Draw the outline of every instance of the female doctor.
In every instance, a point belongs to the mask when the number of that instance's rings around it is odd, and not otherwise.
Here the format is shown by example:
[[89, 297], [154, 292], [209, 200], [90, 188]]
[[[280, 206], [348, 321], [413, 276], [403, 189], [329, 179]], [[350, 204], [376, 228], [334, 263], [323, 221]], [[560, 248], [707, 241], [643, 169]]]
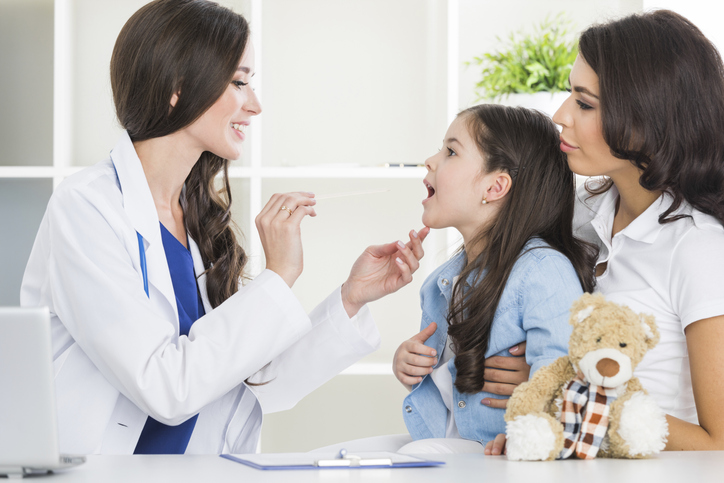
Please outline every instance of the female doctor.
[[[408, 284], [422, 254], [421, 243], [428, 231], [411, 232], [409, 244], [399, 242], [368, 248], [356, 262], [347, 281], [307, 316], [290, 289], [302, 270], [301, 220], [314, 215], [314, 195], [306, 193], [275, 194], [256, 219], [266, 258], [266, 271], [241, 287], [246, 255], [234, 237], [230, 213], [231, 194], [227, 173], [228, 159], [238, 159], [249, 121], [262, 110], [249, 84], [254, 71], [254, 52], [245, 18], [223, 7], [202, 0], [157, 0], [142, 8], [129, 19], [117, 39], [111, 62], [111, 82], [118, 119], [126, 130], [108, 159], [65, 180], [51, 197], [31, 254], [21, 288], [22, 306], [48, 306], [51, 312], [61, 451], [71, 453], [247, 453], [256, 451], [263, 413], [286, 409], [349, 365], [379, 347], [379, 334], [365, 305]], [[221, 173], [222, 188], [215, 184]]]

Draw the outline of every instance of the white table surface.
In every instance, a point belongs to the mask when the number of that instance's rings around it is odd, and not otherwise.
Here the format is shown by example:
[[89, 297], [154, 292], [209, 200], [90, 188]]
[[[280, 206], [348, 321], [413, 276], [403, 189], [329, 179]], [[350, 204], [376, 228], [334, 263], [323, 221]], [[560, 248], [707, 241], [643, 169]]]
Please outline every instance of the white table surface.
[[618, 483], [630, 482], [641, 483], [691, 483], [724, 482], [724, 451], [718, 452], [667, 452], [646, 460], [619, 460], [597, 459], [589, 461], [573, 460], [546, 462], [513, 462], [501, 457], [468, 454], [448, 455], [419, 455], [426, 458], [447, 461], [443, 467], [392, 469], [344, 469], [277, 471], [262, 471], [215, 456], [112, 456], [90, 455], [84, 465], [59, 473], [30, 479], [25, 481], [112, 483], [119, 482], [141, 483], [146, 482], [295, 482], [405, 482], [414, 483], [437, 482], [512, 482], [521, 483], [570, 482], [591, 483], [595, 482]]

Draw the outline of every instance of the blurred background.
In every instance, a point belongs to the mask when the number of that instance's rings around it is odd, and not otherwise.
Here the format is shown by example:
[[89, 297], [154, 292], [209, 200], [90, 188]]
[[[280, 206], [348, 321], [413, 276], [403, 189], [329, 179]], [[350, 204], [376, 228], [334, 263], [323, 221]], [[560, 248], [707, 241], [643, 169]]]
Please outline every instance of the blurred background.
[[[473, 59], [502, 50], [510, 34], [532, 32], [545, 20], [564, 14], [572, 37], [591, 24], [654, 8], [671, 8], [690, 18], [719, 46], [724, 39], [718, 23], [724, 10], [718, 1], [686, 0], [220, 0], [223, 4], [244, 15], [251, 23], [257, 62], [254, 82], [265, 112], [253, 121], [244, 155], [233, 162], [232, 179], [235, 218], [252, 259], [250, 276], [263, 269], [263, 254], [252, 221], [272, 193], [303, 189], [320, 194], [362, 190], [389, 190], [378, 194], [319, 201], [316, 218], [304, 221], [305, 270], [293, 289], [309, 311], [345, 279], [354, 260], [367, 246], [406, 238], [410, 229], [421, 229], [424, 160], [438, 150], [449, 122], [459, 110], [481, 102], [481, 67]], [[0, 293], [0, 305], [17, 305], [23, 272], [38, 227], [53, 188], [69, 174], [106, 158], [121, 132], [116, 120], [110, 92], [109, 61], [115, 38], [128, 17], [143, 4], [143, 0], [0, 0]], [[383, 338], [382, 348], [322, 387], [288, 412], [266, 416], [260, 446], [264, 452], [303, 451], [349, 439], [406, 432], [400, 408], [406, 391], [391, 373], [391, 359], [399, 343], [418, 332], [420, 313], [418, 294], [423, 279], [459, 245], [458, 235], [450, 230], [433, 232], [425, 244], [427, 256], [413, 283], [371, 307]], [[563, 98], [546, 94], [548, 105], [532, 104], [551, 114]], [[533, 105], [516, 94], [495, 102]]]

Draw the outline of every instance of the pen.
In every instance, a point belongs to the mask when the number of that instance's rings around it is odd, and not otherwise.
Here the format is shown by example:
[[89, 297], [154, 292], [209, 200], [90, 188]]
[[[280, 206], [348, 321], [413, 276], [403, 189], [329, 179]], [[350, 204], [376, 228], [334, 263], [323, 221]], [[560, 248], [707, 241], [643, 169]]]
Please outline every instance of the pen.
[[402, 168], [419, 167], [423, 167], [425, 166], [421, 164], [417, 164], [393, 163], [385, 163], [384, 166], [385, 168], [398, 167]]

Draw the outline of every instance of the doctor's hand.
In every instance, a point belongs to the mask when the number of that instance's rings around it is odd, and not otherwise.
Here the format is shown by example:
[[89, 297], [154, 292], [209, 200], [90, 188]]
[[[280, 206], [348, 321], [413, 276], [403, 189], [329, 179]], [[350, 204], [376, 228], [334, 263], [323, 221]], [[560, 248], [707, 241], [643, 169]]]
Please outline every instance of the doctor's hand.
[[305, 216], [317, 216], [313, 206], [316, 202], [312, 193], [296, 192], [294, 193], [274, 194], [255, 220], [266, 258], [266, 268], [275, 272], [291, 287], [302, 272], [303, 268], [303, 256], [300, 225]]
[[419, 383], [425, 375], [430, 374], [438, 361], [436, 350], [430, 347], [423, 345], [425, 341], [434, 334], [437, 328], [437, 324], [433, 322], [416, 335], [402, 343], [394, 354], [393, 363], [393, 372], [396, 377], [408, 390], [412, 390], [412, 385]]
[[[485, 361], [485, 381], [481, 391], [483, 391], [503, 396], [510, 396], [518, 385], [529, 380], [530, 367], [527, 363], [525, 356], [526, 343], [523, 342], [509, 349], [509, 352], [515, 357], [499, 356], [488, 357]], [[509, 399], [485, 398], [480, 402], [489, 407], [506, 409], [508, 400]]]
[[354, 264], [347, 280], [342, 286], [342, 299], [345, 309], [350, 317], [354, 316], [366, 303], [373, 301], [398, 290], [409, 283], [412, 279], [412, 275], [419, 267], [419, 261], [423, 256], [422, 242], [431, 230], [425, 226], [418, 234], [413, 229], [410, 233], [410, 241], [406, 244], [400, 241], [387, 244], [368, 247]]

